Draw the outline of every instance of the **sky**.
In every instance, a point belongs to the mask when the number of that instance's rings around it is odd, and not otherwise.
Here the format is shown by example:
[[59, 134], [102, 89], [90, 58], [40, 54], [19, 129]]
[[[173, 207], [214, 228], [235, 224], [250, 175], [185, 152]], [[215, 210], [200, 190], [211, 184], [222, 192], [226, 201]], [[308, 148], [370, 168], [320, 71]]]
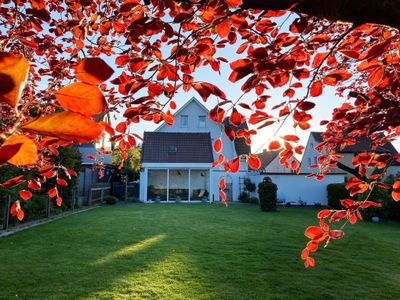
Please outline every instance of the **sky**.
[[[316, 104], [315, 108], [308, 112], [314, 117], [310, 122], [311, 127], [310, 130], [304, 131], [299, 128], [293, 129], [293, 123], [290, 117], [277, 135], [280, 136], [287, 134], [297, 134], [300, 138], [300, 143], [304, 145], [306, 144], [310, 131], [324, 131], [326, 127], [318, 125], [321, 120], [330, 120], [333, 109], [341, 105], [346, 99], [336, 96], [333, 88], [325, 88], [322, 96], [312, 99]], [[247, 77], [235, 83], [230, 82], [227, 78], [230, 76], [231, 70], [228, 63], [221, 63], [221, 67], [220, 74], [212, 70], [210, 66], [200, 67], [193, 76], [196, 81], [207, 81], [217, 86], [224, 91], [229, 100], [235, 101], [242, 95], [241, 86], [245, 82]], [[274, 138], [274, 133], [279, 125], [272, 125], [259, 130], [258, 134], [252, 138], [252, 152], [257, 153], [267, 146], [269, 141]], [[181, 89], [174, 99], [177, 105], [176, 111], [194, 96], [199, 100], [210, 110], [217, 104], [218, 100], [216, 96], [210, 96], [207, 102], [203, 102], [199, 94], [193, 89], [186, 93]], [[272, 97], [267, 101], [265, 111], [268, 112], [273, 106], [286, 100], [281, 94], [287, 87], [264, 91]], [[131, 131], [142, 135], [144, 131], [152, 131], [159, 126], [151, 122], [147, 122], [141, 121], [141, 124], [131, 124]], [[222, 56], [227, 58], [230, 62], [243, 56], [239, 56], [234, 52], [237, 47], [237, 44], [233, 48], [220, 50], [215, 57]], [[243, 97], [240, 101], [250, 104], [257, 99], [255, 93], [250, 92]], [[248, 116], [248, 111], [239, 107], [236, 108], [242, 113]], [[297, 89], [300, 96], [305, 93], [305, 89]], [[120, 116], [112, 123], [117, 123], [124, 120]], [[280, 110], [271, 111], [272, 115], [276, 116]], [[302, 81], [304, 86], [307, 85], [307, 81]], [[116, 74], [121, 73], [117, 69]]]

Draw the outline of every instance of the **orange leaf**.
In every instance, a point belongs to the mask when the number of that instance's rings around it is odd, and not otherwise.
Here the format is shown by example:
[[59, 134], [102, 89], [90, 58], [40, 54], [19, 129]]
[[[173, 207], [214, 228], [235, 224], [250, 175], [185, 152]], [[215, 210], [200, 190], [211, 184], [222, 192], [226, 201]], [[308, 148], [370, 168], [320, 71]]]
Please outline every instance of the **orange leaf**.
[[65, 186], [64, 187], [68, 186], [68, 183], [63, 179], [59, 178], [57, 179], [56, 180], [57, 184], [61, 186]]
[[223, 21], [216, 25], [216, 29], [217, 33], [220, 37], [220, 38], [224, 38], [229, 34], [230, 30], [230, 23], [228, 19], [226, 19]]
[[284, 140], [289, 141], [295, 142], [299, 141], [299, 140], [298, 136], [294, 135], [286, 135], [282, 137]]
[[113, 73], [114, 73], [113, 69], [108, 66], [102, 59], [97, 57], [91, 58], [85, 58], [76, 66], [75, 71], [76, 78], [86, 83], [95, 85], [103, 82], [110, 78]]
[[232, 173], [237, 173], [239, 171], [240, 161], [238, 157], [235, 158], [229, 162], [229, 167]]
[[395, 201], [400, 201], [400, 180], [397, 180], [393, 185], [393, 187], [392, 196]]
[[307, 228], [304, 234], [307, 237], [313, 240], [317, 240], [321, 238], [324, 234], [323, 230], [320, 227], [316, 226], [311, 226]]
[[105, 109], [106, 104], [104, 96], [98, 88], [92, 85], [80, 82], [76, 82], [69, 85], [58, 90], [55, 94], [56, 98], [64, 109], [76, 112], [78, 112], [87, 116], [91, 116], [97, 114], [101, 112]]
[[29, 191], [25, 190], [21, 190], [19, 193], [20, 197], [24, 200], [25, 200], [25, 201], [30, 199], [32, 197], [32, 193]]
[[269, 151], [275, 151], [281, 148], [281, 143], [280, 145], [279, 141], [272, 141], [269, 145], [268, 147]]
[[53, 198], [54, 197], [58, 194], [57, 188], [55, 187], [53, 188], [48, 191], [48, 195]]
[[29, 63], [24, 57], [4, 52], [0, 52], [0, 101], [7, 103], [14, 108], [16, 106], [22, 94], [28, 74], [29, 68]]
[[24, 217], [24, 213], [22, 209], [19, 209], [17, 213], [17, 219], [20, 221], [22, 221]]
[[242, 5], [242, 0], [226, 0], [227, 3], [229, 7], [236, 7]]
[[257, 156], [253, 155], [249, 155], [248, 159], [247, 160], [248, 165], [252, 168], [252, 169], [257, 170], [261, 167], [261, 162], [259, 158]]
[[327, 85], [334, 86], [340, 81], [345, 81], [351, 78], [352, 76], [352, 74], [346, 70], [344, 69], [337, 69], [339, 70], [334, 70], [327, 74], [325, 78], [323, 79], [323, 83]]
[[53, 136], [66, 140], [82, 143], [91, 141], [99, 137], [103, 130], [103, 126], [97, 123], [91, 119], [75, 112], [62, 112], [45, 116], [26, 123], [22, 128], [26, 131], [44, 135]]
[[[31, 139], [24, 135], [15, 135], [10, 137], [5, 141], [0, 149], [0, 157], [4, 155], [2, 152], [10, 147], [17, 146], [18, 150], [15, 152], [7, 150], [6, 153], [15, 153], [6, 161], [9, 163], [17, 166], [21, 166], [25, 165], [34, 164], [37, 162], [37, 147], [35, 143]], [[1, 157], [0, 162], [2, 161]]]

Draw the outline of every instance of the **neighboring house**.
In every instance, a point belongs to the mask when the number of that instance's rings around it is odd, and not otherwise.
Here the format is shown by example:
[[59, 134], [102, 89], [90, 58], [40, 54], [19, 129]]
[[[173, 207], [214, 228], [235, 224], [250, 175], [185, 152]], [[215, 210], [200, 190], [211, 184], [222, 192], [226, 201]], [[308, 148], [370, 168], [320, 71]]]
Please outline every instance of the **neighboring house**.
[[[285, 168], [285, 166], [280, 164], [280, 160], [279, 153], [281, 151], [268, 151], [264, 148], [263, 152], [256, 154], [260, 160], [261, 162], [261, 169], [260, 167], [261, 174], [293, 174], [294, 172], [293, 170]], [[296, 159], [299, 164], [301, 163]]]
[[[353, 168], [353, 159], [356, 154], [363, 152], [388, 153], [393, 154], [397, 154], [397, 151], [393, 145], [389, 142], [382, 146], [378, 146], [376, 150], [372, 150], [371, 145], [371, 140], [366, 137], [362, 137], [357, 139], [356, 143], [353, 145], [348, 145], [342, 149], [338, 149], [337, 153], [343, 156], [339, 161], [344, 165], [348, 167]], [[301, 165], [301, 173], [308, 173], [312, 171], [308, 166], [318, 164], [317, 159], [320, 154], [314, 148], [323, 141], [321, 132], [311, 132], [305, 149]], [[399, 163], [389, 167], [387, 171], [387, 175], [396, 175], [400, 170]], [[332, 174], [344, 173], [345, 171], [339, 168], [331, 169]]]
[[[161, 124], [154, 132], [145, 132], [142, 148], [142, 170], [140, 178], [140, 200], [144, 202], [159, 201], [171, 202], [182, 201], [220, 201], [218, 181], [225, 175], [227, 199], [237, 201], [239, 194], [239, 177], [245, 177], [248, 172], [246, 161], [241, 161], [239, 173], [234, 174], [226, 174], [222, 166], [212, 168], [212, 162], [218, 158], [218, 154], [213, 151], [212, 146], [214, 141], [221, 137], [223, 142], [222, 152], [227, 161], [239, 155], [250, 153], [250, 146], [246, 145], [243, 138], [237, 139], [232, 143], [224, 133], [223, 124], [216, 123], [208, 118], [209, 110], [195, 98], [192, 98], [175, 113], [175, 120], [173, 125], [169, 126], [165, 123]], [[236, 130], [248, 127], [245, 123], [238, 128], [233, 128]]]
[[[111, 175], [111, 171], [113, 168], [111, 160], [111, 154], [98, 155], [98, 151], [102, 149], [107, 151], [111, 151], [111, 146], [110, 137], [107, 133], [96, 143], [87, 143], [79, 145], [78, 149], [80, 152], [82, 157], [81, 162], [81, 167], [79, 172], [78, 183], [78, 200], [80, 204], [86, 204], [89, 198], [89, 192], [92, 187], [101, 185], [109, 182]], [[87, 157], [94, 157], [104, 165], [104, 168], [102, 170], [103, 176], [99, 176], [99, 169], [93, 166], [97, 162]]]

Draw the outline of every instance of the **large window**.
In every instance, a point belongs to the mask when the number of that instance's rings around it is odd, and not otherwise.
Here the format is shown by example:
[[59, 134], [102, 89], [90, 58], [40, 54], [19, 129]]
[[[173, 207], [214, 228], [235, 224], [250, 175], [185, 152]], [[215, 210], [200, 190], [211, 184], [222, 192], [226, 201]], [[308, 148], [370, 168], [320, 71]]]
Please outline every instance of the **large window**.
[[201, 170], [191, 169], [190, 173], [191, 193], [191, 200], [209, 200], [209, 171], [207, 170]]
[[189, 200], [189, 170], [187, 169], [170, 169], [169, 172], [169, 201], [185, 201]]
[[206, 116], [199, 116], [198, 119], [198, 127], [201, 128], [205, 128], [206, 126]]
[[148, 170], [148, 178], [147, 195], [147, 199], [150, 201], [166, 201], [167, 199], [167, 184], [168, 170], [164, 169], [160, 170]]
[[181, 123], [181, 127], [188, 127], [188, 115], [181, 115], [180, 119]]

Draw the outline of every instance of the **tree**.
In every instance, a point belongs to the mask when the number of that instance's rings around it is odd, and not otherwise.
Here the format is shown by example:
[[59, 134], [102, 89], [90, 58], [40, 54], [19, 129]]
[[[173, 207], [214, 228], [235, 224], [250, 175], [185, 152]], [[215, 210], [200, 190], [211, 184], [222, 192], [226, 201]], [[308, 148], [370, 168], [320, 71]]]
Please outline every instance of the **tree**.
[[121, 153], [118, 148], [112, 152], [112, 162], [114, 165], [118, 165], [123, 171], [126, 175], [127, 174], [130, 179], [130, 180], [134, 180], [138, 179], [138, 174], [140, 173], [141, 167], [141, 148], [137, 146], [136, 146], [126, 150], [127, 156], [126, 160], [122, 157]]
[[[249, 143], [259, 129], [292, 120], [295, 128], [308, 129], [315, 98], [322, 97], [327, 87], [334, 87], [338, 95], [349, 99], [333, 111], [331, 121], [320, 121], [327, 126], [323, 142], [317, 147], [321, 152], [316, 172], [310, 175], [320, 181], [339, 162], [335, 149], [354, 143], [357, 136], [369, 136], [374, 146], [396, 139], [400, 133], [399, 102], [399, 1], [323, 0], [296, 1], [242, 0], [168, 0], [52, 1], [36, 0], [6, 1], [1, 3], [0, 20], [2, 27], [0, 43], [1, 109], [1, 133], [0, 164], [16, 165], [36, 172], [21, 174], [2, 183], [7, 188], [28, 180], [28, 188], [38, 188], [45, 178], [75, 175], [69, 169], [54, 163], [58, 147], [95, 140], [105, 131], [110, 134], [125, 158], [128, 147], [135, 146], [139, 138], [130, 125], [143, 121], [173, 123], [174, 97], [178, 91], [194, 89], [207, 102], [212, 94], [218, 99], [208, 117], [221, 124], [227, 116], [231, 125], [225, 125], [225, 133], [230, 139], [243, 138]], [[311, 240], [302, 254], [306, 266], [315, 264], [309, 254], [317, 249], [319, 243], [343, 236], [342, 228], [331, 230], [331, 223], [344, 220], [353, 223], [361, 218], [360, 209], [380, 205], [367, 197], [365, 201], [353, 202], [343, 199], [345, 209], [338, 211], [324, 210], [319, 214], [320, 226], [310, 227], [304, 232]], [[384, 170], [400, 157], [373, 153], [361, 153], [353, 160], [354, 168], [359, 175], [351, 179], [347, 187], [353, 195], [377, 188], [391, 188], [394, 200], [400, 201], [400, 180], [389, 186], [380, 182], [385, 174], [366, 176], [366, 168], [377, 167]], [[228, 99], [221, 88], [209, 82], [196, 80], [196, 69], [205, 68], [219, 72], [222, 64], [228, 63], [231, 69], [229, 81], [241, 83], [243, 94], [236, 100]], [[302, 154], [303, 148], [296, 134], [280, 136], [268, 145], [269, 150], [279, 150], [282, 164], [298, 172], [299, 168], [293, 154]], [[268, 104], [269, 89], [283, 88], [282, 103], [271, 108]], [[237, 172], [240, 158], [227, 161], [221, 154], [213, 166], [223, 164], [226, 171]], [[114, 127], [101, 121], [103, 114], [121, 112], [125, 119]], [[237, 55], [233, 60], [218, 56], [218, 49], [231, 47]], [[246, 157], [250, 167], [257, 168], [261, 164], [254, 154]], [[238, 126], [246, 120], [253, 126], [250, 130], [233, 130], [230, 126]], [[116, 68], [111, 68], [104, 60], [104, 56], [115, 59]], [[51, 197], [57, 197], [57, 187], [48, 190]], [[216, 140], [214, 148], [219, 153], [222, 140]], [[250, 93], [256, 94], [250, 102], [242, 96]], [[16, 215], [21, 208], [14, 204], [12, 214]]]

